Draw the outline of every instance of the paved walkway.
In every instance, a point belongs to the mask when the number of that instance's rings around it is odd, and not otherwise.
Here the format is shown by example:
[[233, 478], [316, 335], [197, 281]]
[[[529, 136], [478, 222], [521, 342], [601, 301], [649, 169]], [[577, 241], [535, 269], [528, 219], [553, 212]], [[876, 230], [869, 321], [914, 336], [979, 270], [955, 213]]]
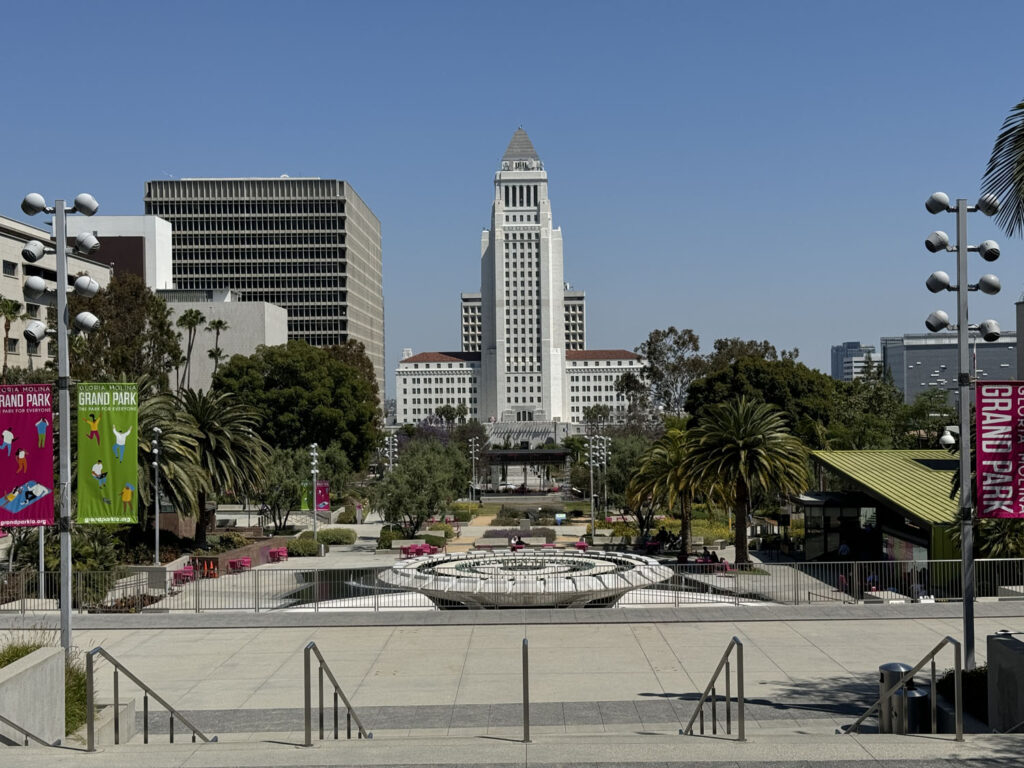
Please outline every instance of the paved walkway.
[[[916, 662], [945, 635], [961, 635], [959, 604], [890, 605], [571, 610], [284, 614], [163, 614], [75, 616], [74, 641], [81, 649], [102, 646], [206, 731], [219, 736], [219, 745], [107, 749], [103, 759], [51, 752], [46, 766], [102, 761], [105, 768], [127, 765], [436, 765], [585, 764], [634, 765], [683, 761], [802, 761], [844, 765], [886, 756], [936, 760], [953, 756], [992, 759], [1024, 745], [1024, 737], [971, 737], [967, 745], [954, 745], [945, 737], [835, 736], [835, 728], [853, 721], [877, 696], [877, 665], [891, 661]], [[296, 750], [303, 739], [303, 646], [314, 640], [375, 739]], [[735, 635], [744, 643], [748, 744], [740, 745], [724, 738], [684, 739], [677, 736], [728, 642]], [[985, 636], [1002, 629], [1024, 632], [1024, 604], [979, 603], [976, 624], [979, 662], [984, 659]], [[522, 737], [522, 654], [524, 639], [529, 652], [532, 747], [515, 742]], [[112, 696], [110, 668], [101, 663], [97, 683], [100, 699]], [[45, 620], [6, 616], [1, 626], [41, 627]], [[153, 734], [166, 733], [166, 716], [150, 713]], [[142, 698], [123, 677], [120, 696]], [[40, 749], [16, 753], [29, 766]], [[939, 669], [953, 666], [951, 651], [939, 658]]]

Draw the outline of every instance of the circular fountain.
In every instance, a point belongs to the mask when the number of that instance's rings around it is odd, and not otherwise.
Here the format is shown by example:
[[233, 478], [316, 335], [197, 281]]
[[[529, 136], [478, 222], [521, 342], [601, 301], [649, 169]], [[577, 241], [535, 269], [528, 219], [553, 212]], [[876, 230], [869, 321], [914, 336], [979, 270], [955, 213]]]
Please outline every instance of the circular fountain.
[[440, 607], [506, 608], [610, 606], [628, 591], [665, 582], [673, 576], [672, 570], [651, 558], [633, 554], [524, 549], [516, 552], [486, 551], [431, 555], [400, 561], [378, 576], [388, 586], [424, 594]]

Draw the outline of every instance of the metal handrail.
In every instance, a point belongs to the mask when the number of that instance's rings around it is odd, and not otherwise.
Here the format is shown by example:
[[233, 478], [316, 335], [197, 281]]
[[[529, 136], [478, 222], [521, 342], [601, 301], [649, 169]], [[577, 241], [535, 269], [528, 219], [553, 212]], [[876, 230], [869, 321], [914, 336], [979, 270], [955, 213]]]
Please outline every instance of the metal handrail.
[[357, 738], [373, 739], [373, 732], [367, 732], [355, 712], [352, 706], [315, 643], [311, 641], [304, 647], [304, 707], [305, 729], [305, 746], [312, 746], [312, 715], [311, 652], [316, 654], [318, 660], [319, 724], [319, 739], [324, 739], [324, 709], [323, 700], [325, 671], [334, 689], [333, 697], [334, 713], [334, 738], [339, 739], [338, 716], [338, 702], [339, 696], [346, 708], [347, 738], [352, 739], [352, 721], [355, 721], [357, 728]]
[[954, 652], [955, 727], [956, 731], [955, 741], [963, 741], [962, 665], [961, 643], [948, 635], [940, 641], [920, 662], [902, 676], [899, 681], [883, 692], [875, 703], [852, 724], [844, 728], [843, 733], [859, 732], [860, 724], [881, 706], [882, 701], [888, 699], [897, 691], [904, 687], [927, 662], [931, 661], [931, 718], [932, 734], [937, 730], [935, 665], [934, 658], [943, 647], [948, 644], [953, 646]]
[[731, 735], [731, 714], [730, 669], [729, 658], [734, 648], [736, 652], [737, 672], [737, 687], [738, 741], [745, 741], [744, 669], [743, 664], [743, 644], [735, 635], [728, 645], [710, 681], [704, 691], [686, 727], [679, 731], [680, 735], [693, 735], [693, 724], [700, 715], [700, 734], [704, 734], [704, 722], [703, 705], [710, 695], [712, 702], [712, 733], [717, 734], [717, 712], [716, 708], [717, 696], [715, 684], [724, 667], [726, 674], [725, 680], [726, 688], [726, 733]]
[[24, 746], [28, 746], [29, 739], [34, 741], [43, 746], [52, 747], [56, 747], [61, 746], [61, 742], [60, 738], [51, 744], [21, 726], [13, 722], [0, 714], [0, 722], [20, 732], [25, 738]]
[[148, 720], [149, 696], [151, 696], [169, 712], [169, 742], [174, 743], [174, 721], [176, 717], [192, 731], [192, 742], [195, 743], [197, 735], [203, 742], [217, 742], [217, 736], [208, 737], [193, 724], [188, 719], [130, 671], [102, 647], [97, 647], [86, 653], [87, 697], [87, 751], [91, 752], [95, 751], [94, 657], [99, 654], [114, 666], [114, 744], [120, 744], [120, 722], [118, 672], [123, 673], [144, 692], [143, 705], [143, 723], [144, 743], [149, 744], [149, 724]]

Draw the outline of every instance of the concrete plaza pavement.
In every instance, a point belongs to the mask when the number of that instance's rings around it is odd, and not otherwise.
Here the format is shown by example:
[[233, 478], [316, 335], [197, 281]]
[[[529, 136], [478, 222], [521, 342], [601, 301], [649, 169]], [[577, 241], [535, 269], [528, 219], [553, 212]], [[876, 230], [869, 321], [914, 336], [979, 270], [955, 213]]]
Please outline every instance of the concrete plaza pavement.
[[[220, 744], [166, 744], [167, 716], [151, 713], [151, 746], [104, 747], [103, 758], [65, 750], [5, 750], [6, 765], [71, 765], [102, 761], [105, 768], [121, 765], [474, 765], [577, 764], [642, 765], [700, 762], [855, 765], [881, 759], [926, 760], [977, 759], [989, 764], [1018, 765], [1024, 737], [970, 735], [963, 745], [949, 737], [837, 736], [835, 729], [851, 722], [877, 697], [877, 666], [892, 661], [915, 663], [945, 636], [961, 637], [960, 604], [743, 606], [535, 611], [468, 611], [453, 612], [76, 615], [74, 643], [83, 650], [101, 645]], [[315, 641], [374, 739], [297, 748], [303, 741], [303, 646]], [[744, 643], [747, 742], [739, 744], [722, 734], [691, 739], [677, 736], [731, 637], [735, 635]], [[999, 630], [1024, 631], [1024, 604], [1004, 602], [977, 604], [978, 658], [983, 662], [986, 636]], [[524, 638], [529, 648], [532, 745], [522, 744], [522, 651]], [[39, 628], [54, 624], [52, 618], [5, 616], [0, 626]], [[112, 680], [109, 665], [98, 664], [98, 697], [110, 699]], [[141, 713], [141, 695], [122, 676], [121, 697], [135, 696]], [[952, 667], [953, 653], [944, 650], [938, 668]]]

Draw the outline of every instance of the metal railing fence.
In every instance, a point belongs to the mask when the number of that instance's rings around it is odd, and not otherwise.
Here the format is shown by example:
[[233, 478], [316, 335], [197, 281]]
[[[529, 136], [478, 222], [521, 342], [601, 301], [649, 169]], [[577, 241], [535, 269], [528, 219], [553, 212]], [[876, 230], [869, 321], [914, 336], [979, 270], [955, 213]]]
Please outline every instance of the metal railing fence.
[[[75, 571], [72, 575], [72, 607], [77, 613], [148, 612], [269, 612], [282, 610], [327, 611], [379, 611], [439, 608], [424, 592], [432, 593], [444, 608], [524, 604], [533, 593], [544, 592], [555, 605], [572, 606], [586, 600], [588, 590], [604, 589], [627, 582], [634, 587], [607, 602], [616, 607], [770, 603], [779, 604], [921, 602], [961, 601], [962, 593], [960, 560], [755, 563], [748, 566], [668, 563], [658, 566], [641, 566], [619, 573], [583, 568], [573, 573], [542, 573], [528, 566], [518, 573], [496, 572], [489, 575], [453, 570], [438, 574], [417, 566], [403, 588], [378, 578], [391, 564], [365, 568], [271, 567], [225, 573], [177, 583], [171, 572]], [[42, 583], [36, 571], [0, 572], [0, 612], [29, 614], [59, 609], [59, 573], [44, 573]], [[1024, 558], [976, 559], [977, 598], [987, 600], [1024, 599]], [[447, 590], [473, 595], [480, 601], [446, 603], [442, 596]]]

